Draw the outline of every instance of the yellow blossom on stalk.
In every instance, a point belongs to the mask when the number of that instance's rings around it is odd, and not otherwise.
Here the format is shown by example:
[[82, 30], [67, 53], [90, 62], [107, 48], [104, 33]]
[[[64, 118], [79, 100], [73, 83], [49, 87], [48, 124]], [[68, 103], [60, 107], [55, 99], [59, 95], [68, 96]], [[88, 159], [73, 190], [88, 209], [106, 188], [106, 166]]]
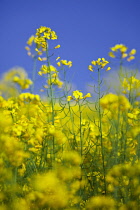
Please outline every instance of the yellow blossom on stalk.
[[[95, 61], [96, 60], [91, 61], [91, 64], [93, 65], [89, 65], [88, 68], [90, 71], [93, 71], [94, 66], [97, 66], [98, 69], [102, 69], [109, 63], [106, 59], [105, 61], [105, 58], [99, 58]], [[106, 70], [107, 71], [111, 69], [109, 66]]]
[[38, 60], [41, 61], [46, 61], [48, 59], [45, 57], [41, 57], [43, 58], [39, 57], [38, 56]]
[[92, 97], [90, 93], [88, 93], [82, 98], [85, 98]]
[[53, 39], [51, 40], [57, 39], [57, 36], [55, 32], [51, 30], [51, 28], [43, 26], [42, 26], [36, 30], [36, 35], [39, 39], [39, 37], [43, 37], [45, 39]]
[[123, 53], [122, 56], [122, 58], [125, 58], [129, 55], [127, 53]]
[[30, 51], [30, 48], [27, 46], [24, 48], [28, 51]]
[[60, 45], [58, 45], [53, 48], [56, 49], [60, 48]]
[[60, 61], [59, 63], [58, 61], [57, 64], [60, 68], [61, 64]]
[[89, 64], [88, 69], [93, 72], [93, 67], [94, 66], [90, 65]]
[[35, 48], [35, 52], [36, 51], [38, 55], [42, 55], [43, 52], [41, 51], [37, 48]]
[[105, 70], [107, 71], [111, 70], [111, 67], [109, 67]]
[[[28, 40], [27, 43], [30, 47], [33, 43], [35, 38], [33, 34]], [[28, 49], [27, 48], [27, 50], [28, 50]]]
[[115, 58], [116, 57], [113, 52], [109, 52], [108, 54], [110, 57]]
[[63, 83], [59, 78], [57, 73], [54, 73], [50, 76], [52, 77], [47, 80], [48, 85], [53, 85], [51, 84], [56, 85], [57, 85], [59, 89], [60, 88], [61, 88], [63, 84]]
[[136, 78], [133, 76], [127, 78], [126, 79], [125, 77], [122, 83], [122, 87], [124, 88], [123, 93], [126, 94], [129, 92], [127, 91], [133, 91], [131, 90], [135, 91], [136, 95], [137, 93], [136, 97], [137, 95], [138, 97], [138, 93], [140, 90], [140, 80]]
[[131, 57], [127, 58], [127, 61], [130, 61], [136, 58], [133, 56], [129, 56]]
[[[36, 32], [35, 36], [33, 35], [28, 39], [27, 43], [29, 46], [26, 46], [25, 49], [27, 50], [27, 54], [32, 57], [34, 58], [36, 55], [35, 53], [35, 55], [31, 53], [31, 52], [30, 46], [29, 48], [30, 45], [31, 47], [34, 42], [36, 46], [35, 50], [37, 53], [37, 55], [42, 55], [43, 51], [47, 51], [45, 50], [49, 47], [48, 46], [47, 40], [51, 39], [52, 40], [57, 39], [57, 37], [56, 33], [49, 28], [44, 26], [42, 26], [36, 30]], [[56, 48], [59, 48], [60, 46], [61, 45], [57, 45]]]
[[132, 49], [129, 53], [129, 55], [135, 55], [136, 53], [136, 49]]
[[37, 60], [42, 61], [42, 58], [40, 57], [37, 58], [39, 59]]
[[75, 98], [76, 99], [83, 99], [83, 93], [81, 91], [77, 90], [75, 91], [73, 91], [73, 95]]
[[54, 78], [48, 79], [47, 83], [49, 84], [47, 85], [51, 85], [52, 84], [58, 86], [58, 88], [61, 88], [63, 84], [63, 82], [59, 80], [58, 76], [56, 79], [56, 77]]
[[60, 67], [61, 65], [65, 65], [69, 67], [69, 69], [72, 65], [72, 61], [62, 60], [61, 60], [56, 64]]
[[39, 75], [42, 76], [42, 74], [47, 74], [51, 72], [57, 72], [56, 68], [54, 66], [50, 65], [51, 66], [42, 65], [40, 69], [41, 71], [38, 72]]
[[37, 44], [38, 48], [43, 47], [41, 48], [47, 49], [47, 44], [45, 38], [41, 37], [35, 37], [34, 42]]
[[128, 49], [125, 45], [121, 44], [117, 44], [109, 49], [111, 49], [111, 50], [108, 54], [110, 57], [115, 58], [116, 58], [118, 53], [120, 53], [121, 58], [123, 59], [127, 57], [127, 61], [130, 61], [134, 59], [135, 58], [134, 55], [136, 54], [136, 50], [134, 49], [132, 49], [128, 54], [127, 51]]
[[92, 96], [91, 95], [90, 93], [87, 93], [84, 97], [83, 94], [81, 91], [77, 90], [75, 91], [73, 91], [73, 96], [69, 96], [67, 97], [67, 101], [69, 101], [73, 100], [73, 99], [77, 101], [77, 100], [84, 99], [85, 99]]
[[67, 96], [67, 101], [70, 101], [74, 98], [72, 96]]
[[56, 61], [60, 59], [59, 55], [56, 59]]
[[[36, 45], [35, 51], [37, 51], [37, 55], [42, 55], [43, 51], [47, 51], [45, 50], [49, 47], [48, 46], [47, 40], [52, 40], [57, 39], [57, 37], [56, 33], [49, 28], [44, 26], [42, 26], [36, 30], [36, 32], [35, 36], [33, 35], [28, 39], [27, 44], [31, 47], [34, 42]], [[25, 48], [27, 51], [28, 55], [33, 57], [36, 56], [32, 54], [30, 49], [27, 45]], [[58, 48], [61, 46], [59, 45], [58, 45], [54, 48]]]

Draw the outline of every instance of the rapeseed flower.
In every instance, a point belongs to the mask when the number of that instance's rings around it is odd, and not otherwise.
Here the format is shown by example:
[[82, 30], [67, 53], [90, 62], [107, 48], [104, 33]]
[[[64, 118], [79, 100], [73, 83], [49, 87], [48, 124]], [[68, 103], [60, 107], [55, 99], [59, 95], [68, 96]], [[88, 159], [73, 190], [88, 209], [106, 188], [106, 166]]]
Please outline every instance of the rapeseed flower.
[[127, 58], [127, 61], [130, 61], [134, 59], [135, 58], [134, 55], [136, 54], [136, 50], [134, 49], [133, 49], [128, 53], [127, 51], [128, 49], [129, 48], [122, 44], [117, 44], [109, 49], [111, 49], [111, 50], [108, 54], [110, 57], [115, 58], [120, 57], [122, 59]]
[[60, 45], [58, 45], [53, 48], [56, 49], [60, 48]]
[[60, 68], [61, 65], [68, 66], [70, 68], [72, 65], [72, 61], [63, 60], [59, 60], [61, 61], [57, 62], [57, 64]]
[[[109, 62], [106, 60], [105, 59], [105, 58], [99, 58], [95, 61], [96, 60], [91, 61], [92, 66], [91, 64], [90, 66], [89, 64], [88, 69], [93, 72], [95, 67], [97, 67], [98, 71], [99, 69], [103, 69]], [[109, 66], [106, 70], [107, 71], [111, 69]]]
[[41, 71], [38, 72], [39, 75], [42, 76], [42, 74], [47, 74], [53, 72], [57, 72], [56, 68], [54, 66], [50, 65], [51, 66], [43, 65], [42, 65], [40, 69]]
[[77, 101], [83, 99], [85, 99], [92, 96], [91, 95], [90, 93], [87, 93], [84, 97], [83, 94], [80, 90], [75, 90], [77, 91], [73, 91], [73, 96], [67, 96], [67, 101], [76, 100]]

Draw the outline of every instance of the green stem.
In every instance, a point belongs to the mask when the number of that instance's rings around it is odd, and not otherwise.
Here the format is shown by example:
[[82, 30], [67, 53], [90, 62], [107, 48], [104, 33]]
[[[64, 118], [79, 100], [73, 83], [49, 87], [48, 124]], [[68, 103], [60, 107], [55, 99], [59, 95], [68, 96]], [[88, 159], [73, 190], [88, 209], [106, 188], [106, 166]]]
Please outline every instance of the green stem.
[[82, 113], [81, 106], [78, 100], [79, 109], [80, 119], [80, 148], [81, 158], [83, 154], [83, 140], [82, 127]]
[[103, 171], [104, 187], [104, 192], [106, 195], [106, 178], [105, 163], [104, 150], [103, 146], [103, 142], [102, 127], [102, 116], [100, 103], [101, 93], [100, 85], [101, 85], [100, 73], [100, 69], [98, 69], [98, 106], [99, 122], [99, 131], [100, 135], [101, 147], [102, 161]]
[[33, 61], [33, 65], [32, 78], [33, 84], [31, 86], [31, 92], [33, 95], [34, 91], [35, 84], [36, 72], [36, 66], [37, 58], [38, 57], [34, 56]]
[[[50, 82], [49, 88], [50, 92], [49, 93], [50, 100], [52, 111], [52, 125], [54, 125], [54, 119], [55, 115], [54, 108], [54, 93], [52, 83], [52, 75], [50, 67], [50, 61], [48, 53], [48, 48], [47, 46], [46, 52], [47, 64], [49, 71], [49, 75], [48, 73]], [[55, 140], [53, 135], [52, 140], [52, 152], [53, 158], [51, 159], [55, 160]], [[48, 42], [47, 45], [48, 46]]]

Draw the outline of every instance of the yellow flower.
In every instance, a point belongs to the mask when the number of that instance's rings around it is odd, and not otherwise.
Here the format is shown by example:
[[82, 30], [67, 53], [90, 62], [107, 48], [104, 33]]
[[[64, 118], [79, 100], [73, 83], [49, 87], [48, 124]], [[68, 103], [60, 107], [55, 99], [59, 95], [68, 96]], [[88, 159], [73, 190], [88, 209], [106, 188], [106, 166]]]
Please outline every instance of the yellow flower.
[[67, 65], [70, 67], [72, 66], [72, 61], [68, 61]]
[[113, 52], [109, 52], [108, 54], [110, 57], [115, 58], [116, 57]]
[[30, 48], [27, 46], [24, 48], [28, 51], [30, 51]]
[[60, 45], [58, 45], [53, 48], [55, 49], [60, 48]]
[[74, 98], [72, 96], [67, 96], [67, 101], [70, 101]]
[[109, 67], [105, 70], [107, 71], [111, 70], [111, 67]]
[[96, 61], [93, 60], [91, 63], [92, 65], [96, 65]]
[[90, 93], [88, 93], [82, 98], [85, 98], [92, 97]]
[[42, 61], [42, 58], [40, 57], [37, 58], [39, 59], [37, 60]]
[[57, 72], [56, 68], [54, 66], [50, 65], [51, 66], [42, 65], [40, 69], [41, 71], [38, 72], [39, 75], [51, 73], [49, 72]]
[[84, 97], [83, 94], [81, 91], [77, 90], [72, 92], [74, 93], [73, 94], [74, 98], [72, 96], [68, 96], [67, 99], [67, 101], [71, 101], [73, 99], [77, 101], [77, 100], [84, 99], [91, 97], [92, 97], [90, 93], [87, 93]]
[[129, 56], [131, 57], [127, 58], [127, 61], [130, 61], [136, 58], [133, 56]]
[[33, 34], [28, 40], [27, 43], [30, 47], [31, 46], [35, 38]]
[[73, 91], [73, 95], [75, 98], [76, 99], [83, 99], [83, 93], [81, 91], [77, 90], [75, 91]]
[[[93, 71], [93, 69], [94, 67], [93, 66], [97, 66], [98, 69], [101, 69], [103, 68], [109, 63], [107, 60], [105, 60], [105, 58], [98, 58], [96, 61], [93, 60], [93, 61], [91, 61], [91, 63], [92, 65], [89, 65], [88, 68], [90, 71]], [[109, 71], [111, 68], [108, 68]], [[92, 66], [92, 65], [94, 65]]]
[[36, 35], [39, 39], [39, 37], [46, 39], [53, 39], [51, 40], [57, 39], [57, 37], [56, 33], [49, 28], [49, 27], [42, 26], [36, 30], [37, 32], [36, 31]]
[[58, 57], [57, 56], [56, 61], [60, 59], [60, 57]]
[[[70, 68], [72, 65], [72, 61], [62, 60], [60, 60], [57, 64], [60, 68], [61, 64], [64, 65], [68, 66]], [[59, 56], [59, 58], [60, 58], [60, 57]]]
[[124, 45], [120, 45], [120, 50], [123, 54], [124, 53], [126, 52], [128, 48]]
[[129, 54], [130, 55], [135, 55], [136, 53], [136, 49], [132, 49]]
[[61, 64], [60, 61], [59, 63], [58, 61], [57, 64], [60, 68]]
[[124, 58], [128, 56], [128, 54], [127, 53], [123, 53], [122, 56], [122, 58]]
[[93, 72], [93, 67], [94, 66], [90, 65], [89, 64], [88, 69]]
[[122, 44], [117, 44], [113, 47], [109, 49], [111, 49], [111, 52], [108, 53], [109, 56], [113, 58], [114, 58], [117, 56], [113, 53], [119, 53], [120, 51], [120, 56], [121, 58], [125, 58], [128, 57], [127, 60], [128, 61], [130, 61], [134, 59], [136, 57], [132, 56], [136, 54], [136, 50], [134, 49], [132, 49], [129, 53], [129, 54], [125, 52], [129, 49], [124, 45]]

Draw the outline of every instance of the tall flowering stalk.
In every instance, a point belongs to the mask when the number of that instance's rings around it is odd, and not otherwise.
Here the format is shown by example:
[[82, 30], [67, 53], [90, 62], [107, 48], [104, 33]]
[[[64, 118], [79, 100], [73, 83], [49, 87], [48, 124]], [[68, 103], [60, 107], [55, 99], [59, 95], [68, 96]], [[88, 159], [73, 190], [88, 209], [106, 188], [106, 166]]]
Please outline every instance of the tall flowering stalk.
[[[35, 35], [30, 37], [28, 41], [27, 42], [28, 46], [26, 48], [27, 51], [29, 56], [31, 56], [34, 60], [33, 78], [33, 82], [34, 84], [32, 85], [31, 92], [35, 91], [34, 90], [35, 81], [36, 75], [36, 62], [37, 60], [46, 62], [46, 64], [42, 65], [38, 74], [41, 76], [47, 75], [47, 81], [48, 85], [47, 88], [48, 98], [50, 102], [51, 110], [51, 118], [48, 123], [51, 123], [52, 126], [54, 126], [55, 110], [54, 93], [53, 86], [56, 85], [60, 86], [63, 84], [62, 83], [58, 78], [58, 73], [55, 67], [50, 64], [49, 46], [48, 42], [50, 41], [48, 40], [54, 40], [58, 38], [55, 32], [51, 30], [51, 28], [43, 26], [41, 26], [41, 27], [37, 29]], [[52, 156], [54, 160], [55, 158], [55, 139], [53, 135], [52, 137]], [[33, 46], [31, 45], [35, 44], [35, 55], [32, 54], [29, 46]], [[42, 157], [44, 153], [44, 152], [43, 148], [42, 151]]]
[[91, 97], [91, 94], [89, 93], [87, 93], [84, 97], [83, 94], [80, 90], [75, 90], [77, 91], [73, 91], [73, 95], [72, 96], [68, 96], [67, 99], [68, 103], [69, 102], [72, 100], [76, 101], [77, 105], [78, 105], [79, 117], [79, 122], [80, 128], [79, 126], [80, 138], [80, 153], [82, 158], [83, 154], [83, 140], [82, 125], [82, 107], [84, 100], [85, 99]]
[[[105, 161], [105, 157], [104, 146], [103, 137], [102, 120], [102, 115], [100, 102], [101, 96], [101, 85], [102, 79], [101, 81], [100, 75], [101, 70], [105, 68], [105, 67], [109, 62], [103, 58], [98, 58], [98, 60], [94, 60], [90, 63], [93, 65], [89, 65], [88, 69], [93, 72], [95, 67], [96, 71], [97, 69], [98, 75], [97, 88], [98, 100], [97, 104], [98, 114], [98, 126], [100, 137], [99, 136], [100, 140], [101, 149], [102, 159], [103, 176], [104, 186], [104, 191], [105, 195], [107, 191], [106, 184], [106, 174]], [[112, 68], [108, 67], [107, 67], [106, 71], [108, 71]]]

